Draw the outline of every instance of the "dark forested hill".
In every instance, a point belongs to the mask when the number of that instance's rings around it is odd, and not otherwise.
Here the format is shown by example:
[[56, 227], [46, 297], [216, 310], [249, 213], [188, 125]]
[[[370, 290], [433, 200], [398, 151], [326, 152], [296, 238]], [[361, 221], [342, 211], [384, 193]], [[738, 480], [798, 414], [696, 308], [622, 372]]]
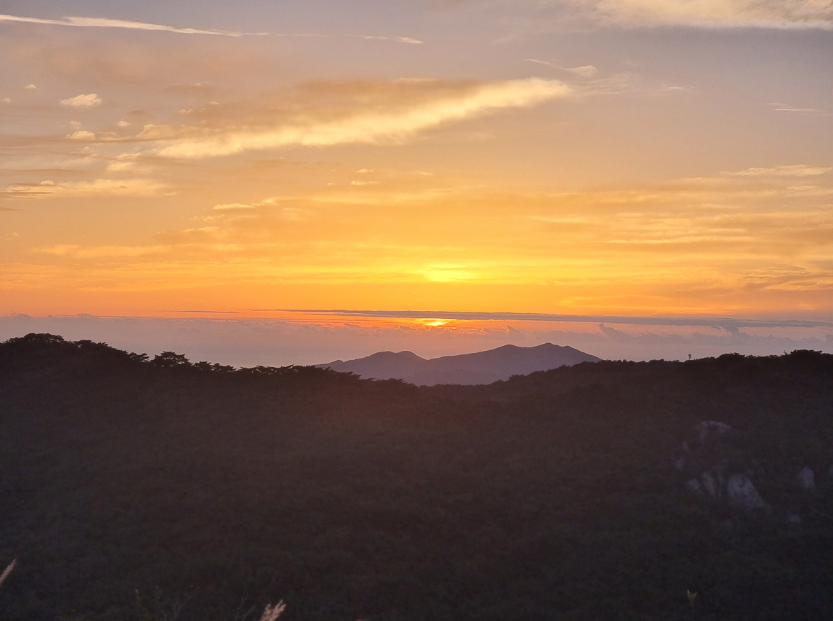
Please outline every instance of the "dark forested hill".
[[413, 384], [427, 386], [441, 384], [471, 385], [492, 383], [496, 381], [509, 379], [512, 375], [522, 375], [585, 362], [597, 362], [599, 358], [570, 347], [546, 343], [532, 347], [523, 347], [507, 345], [490, 350], [468, 354], [447, 356], [431, 359], [424, 359], [411, 352], [379, 352], [363, 358], [345, 361], [340, 360], [316, 366], [342, 372], [350, 372], [366, 379], [400, 379]]
[[17, 557], [18, 566], [0, 589], [0, 618], [11, 621], [169, 619], [180, 602], [179, 621], [234, 620], [252, 606], [283, 598], [288, 606], [283, 620], [357, 620], [772, 620], [829, 618], [833, 598], [833, 356], [803, 351], [769, 359], [730, 355], [688, 362], [596, 362], [536, 373], [487, 386], [417, 387], [397, 381], [371, 381], [332, 371], [306, 367], [235, 369], [190, 361], [170, 352], [151, 360], [90, 342], [71, 343], [50, 335], [29, 335], [0, 345], [0, 566]]

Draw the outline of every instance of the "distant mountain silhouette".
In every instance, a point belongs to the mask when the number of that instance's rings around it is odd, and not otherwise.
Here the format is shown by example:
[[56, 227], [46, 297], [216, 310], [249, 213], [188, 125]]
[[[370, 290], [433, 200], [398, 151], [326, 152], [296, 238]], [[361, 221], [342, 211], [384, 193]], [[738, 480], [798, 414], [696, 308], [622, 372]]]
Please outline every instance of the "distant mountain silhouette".
[[508, 379], [513, 375], [523, 375], [587, 361], [595, 362], [601, 359], [568, 346], [560, 346], [547, 343], [533, 347], [522, 347], [507, 345], [494, 349], [476, 353], [425, 359], [409, 351], [399, 352], [379, 352], [363, 358], [346, 361], [339, 360], [315, 366], [341, 372], [352, 372], [366, 379], [400, 379], [417, 385], [458, 384], [470, 385], [485, 384]]

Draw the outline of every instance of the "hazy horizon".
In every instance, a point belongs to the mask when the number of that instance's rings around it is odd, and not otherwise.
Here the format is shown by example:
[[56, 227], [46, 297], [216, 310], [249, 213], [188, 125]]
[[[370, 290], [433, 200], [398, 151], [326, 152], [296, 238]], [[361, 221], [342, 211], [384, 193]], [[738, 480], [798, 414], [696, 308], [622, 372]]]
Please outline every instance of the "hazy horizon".
[[777, 355], [797, 349], [811, 349], [833, 354], [833, 328], [829, 322], [715, 319], [686, 324], [686, 318], [636, 318], [618, 317], [582, 317], [583, 321], [498, 319], [460, 319], [392, 317], [384, 319], [326, 314], [313, 319], [308, 313], [295, 317], [288, 313], [280, 318], [219, 318], [99, 317], [91, 315], [36, 317], [20, 314], [0, 317], [0, 341], [32, 332], [50, 332], [68, 339], [102, 341], [120, 349], [153, 355], [169, 349], [185, 355], [194, 362], [202, 360], [237, 366], [315, 364], [359, 358], [381, 351], [412, 351], [424, 358], [479, 352], [509, 344], [526, 347], [547, 343], [572, 347], [604, 359], [650, 360], [655, 359], [678, 360], [716, 356], [732, 352], [748, 355]]

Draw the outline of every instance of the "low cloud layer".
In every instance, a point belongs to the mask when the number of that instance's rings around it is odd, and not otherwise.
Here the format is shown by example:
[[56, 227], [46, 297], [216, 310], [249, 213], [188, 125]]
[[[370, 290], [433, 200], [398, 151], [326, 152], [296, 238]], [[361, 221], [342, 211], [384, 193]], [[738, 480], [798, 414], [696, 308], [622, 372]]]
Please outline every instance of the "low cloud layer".
[[34, 183], [23, 183], [12, 185], [0, 190], [0, 198], [13, 199], [30, 198], [63, 198], [77, 196], [145, 196], [158, 195], [163, 193], [169, 188], [163, 183], [155, 180], [143, 178], [132, 178], [130, 179], [97, 179], [93, 180], [57, 183], [51, 180]]

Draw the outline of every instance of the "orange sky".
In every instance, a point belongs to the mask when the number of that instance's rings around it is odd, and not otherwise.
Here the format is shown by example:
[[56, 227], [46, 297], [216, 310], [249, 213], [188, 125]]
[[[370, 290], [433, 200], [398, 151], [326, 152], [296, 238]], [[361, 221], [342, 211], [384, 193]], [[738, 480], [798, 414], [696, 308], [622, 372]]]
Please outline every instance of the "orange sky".
[[716, 316], [833, 319], [833, 9], [826, 2], [721, 0], [590, 0], [350, 3], [325, 2], [249, 3], [240, 11], [209, 1], [195, 17], [185, 4], [38, 1], [10, 4], [0, 23], [0, 182], [0, 314], [176, 317], [189, 310], [234, 312], [238, 317], [263, 317], [262, 309], [427, 310], [639, 316]]

